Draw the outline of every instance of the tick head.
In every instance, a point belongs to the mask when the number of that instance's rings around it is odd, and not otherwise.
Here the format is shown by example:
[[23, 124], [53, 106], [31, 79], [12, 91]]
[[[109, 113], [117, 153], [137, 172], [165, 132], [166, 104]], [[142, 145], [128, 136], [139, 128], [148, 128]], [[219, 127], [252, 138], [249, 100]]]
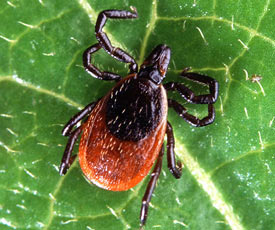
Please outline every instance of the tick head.
[[169, 63], [170, 59], [170, 55], [171, 51], [169, 47], [165, 45], [158, 45], [151, 53], [146, 59], [141, 66], [137, 77], [141, 77], [146, 78], [152, 81], [157, 84], [160, 84], [165, 77]]

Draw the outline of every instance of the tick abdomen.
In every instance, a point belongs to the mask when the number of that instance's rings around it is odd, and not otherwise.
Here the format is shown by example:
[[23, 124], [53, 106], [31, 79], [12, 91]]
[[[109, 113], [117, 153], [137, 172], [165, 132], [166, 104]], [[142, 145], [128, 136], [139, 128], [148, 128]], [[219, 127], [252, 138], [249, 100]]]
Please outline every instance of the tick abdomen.
[[147, 79], [143, 78], [139, 78], [135, 76], [122, 81], [122, 82], [113, 88], [107, 101], [106, 114], [106, 124], [110, 132], [120, 140], [133, 141], [138, 141], [148, 136], [158, 125], [163, 114], [163, 90], [161, 90], [162, 85], [158, 85]]

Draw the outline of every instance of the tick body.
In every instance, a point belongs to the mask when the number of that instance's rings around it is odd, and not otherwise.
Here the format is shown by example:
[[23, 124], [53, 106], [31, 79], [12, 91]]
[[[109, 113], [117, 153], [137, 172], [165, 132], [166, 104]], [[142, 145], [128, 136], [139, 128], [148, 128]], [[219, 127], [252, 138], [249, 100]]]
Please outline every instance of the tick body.
[[88, 120], [83, 127], [83, 134], [81, 138], [79, 152], [79, 162], [85, 176], [90, 181], [102, 188], [114, 191], [118, 191], [127, 190], [133, 187], [143, 179], [148, 174], [154, 163], [160, 151], [166, 130], [167, 112], [167, 103], [166, 92], [163, 87], [157, 87], [148, 80], [137, 78], [136, 74], [132, 74], [121, 81], [103, 98], [99, 101], [90, 115]]
[[[172, 126], [167, 120], [168, 107], [172, 108], [185, 120], [192, 125], [198, 127], [210, 124], [214, 121], [215, 115], [213, 104], [217, 100], [218, 92], [218, 83], [210, 77], [194, 73], [182, 72], [181, 76], [188, 79], [208, 86], [210, 93], [205, 95], [197, 95], [183, 84], [175, 82], [161, 83], [165, 77], [170, 59], [170, 48], [165, 45], [158, 45], [145, 60], [139, 69], [134, 58], [119, 48], [113, 47], [107, 36], [102, 30], [108, 18], [119, 19], [129, 19], [137, 17], [136, 9], [132, 7], [132, 12], [120, 10], [107, 10], [100, 13], [97, 20], [95, 31], [98, 43], [85, 50], [83, 54], [83, 64], [85, 69], [91, 76], [103, 80], [112, 80], [117, 82], [110, 92], [99, 100], [88, 105], [68, 122], [61, 133], [69, 138], [60, 166], [60, 174], [64, 175], [75, 158], [72, 154], [73, 146], [82, 132], [79, 149], [79, 162], [86, 179], [104, 189], [115, 191], [127, 190], [138, 184], [150, 171], [155, 163], [148, 185], [143, 198], [140, 214], [140, 223], [142, 227], [145, 223], [147, 218], [149, 204], [161, 170], [164, 151], [164, 139], [167, 134], [167, 157], [168, 167], [173, 176], [178, 179], [181, 175], [181, 162], [176, 162], [174, 149], [175, 145]], [[92, 54], [102, 48], [113, 57], [121, 61], [129, 64], [129, 75], [123, 78], [117, 74], [100, 70], [90, 62]], [[179, 92], [183, 99], [190, 103], [199, 104], [208, 104], [208, 115], [202, 119], [196, 117], [188, 113], [186, 109], [178, 102], [166, 97], [169, 90]], [[77, 126], [78, 122], [83, 120], [82, 124]]]

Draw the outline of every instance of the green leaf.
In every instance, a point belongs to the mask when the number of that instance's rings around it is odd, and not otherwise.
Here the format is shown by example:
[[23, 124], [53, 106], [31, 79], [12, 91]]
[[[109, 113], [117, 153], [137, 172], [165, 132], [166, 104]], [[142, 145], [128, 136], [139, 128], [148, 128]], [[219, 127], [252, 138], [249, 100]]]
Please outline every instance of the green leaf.
[[[275, 0], [227, 1], [189, 0], [157, 1], [133, 0], [129, 2], [89, 0], [63, 1], [45, 0], [27, 1], [11, 0], [0, 2], [0, 131], [0, 229], [138, 229], [141, 200], [145, 190], [148, 178], [132, 190], [125, 192], [106, 191], [86, 182], [76, 161], [65, 177], [58, 176], [58, 168], [67, 140], [61, 134], [62, 126], [81, 108], [107, 93], [114, 84], [89, 77], [82, 67], [82, 53], [88, 47], [97, 42], [94, 33], [94, 25], [99, 12], [106, 9], [128, 9], [135, 5], [140, 17], [135, 20], [109, 20], [104, 29], [113, 44], [129, 52], [140, 64], [155, 46], [161, 43], [169, 45], [172, 50], [172, 58], [166, 80], [183, 82], [198, 94], [208, 92], [205, 87], [180, 79], [179, 74], [184, 67], [192, 67], [193, 71], [214, 77], [220, 84], [219, 98], [216, 104], [216, 119], [213, 125], [196, 129], [185, 122], [173, 111], [169, 110], [169, 120], [174, 127], [177, 155], [184, 165], [182, 178], [176, 181], [166, 168], [166, 161], [151, 203], [146, 229], [223, 229], [246, 230], [274, 229], [275, 223], [275, 175], [275, 155], [274, 132], [275, 127], [274, 74], [275, 33], [274, 28]], [[125, 76], [127, 72], [127, 66], [118, 62], [101, 50], [94, 57], [94, 62], [102, 69], [116, 72]], [[207, 106], [187, 104], [176, 92], [168, 96], [176, 98], [193, 114], [203, 117], [207, 112]], [[261, 81], [250, 81], [253, 75], [261, 76]]]

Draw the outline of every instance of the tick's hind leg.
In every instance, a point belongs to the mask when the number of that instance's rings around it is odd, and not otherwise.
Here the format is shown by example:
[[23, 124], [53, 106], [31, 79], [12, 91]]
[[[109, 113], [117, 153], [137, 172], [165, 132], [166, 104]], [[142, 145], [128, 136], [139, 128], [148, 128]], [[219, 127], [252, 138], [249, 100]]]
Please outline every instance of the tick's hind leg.
[[60, 175], [65, 175], [67, 171], [73, 162], [76, 156], [72, 156], [73, 147], [74, 147], [76, 141], [82, 130], [81, 127], [79, 127], [76, 129], [70, 134], [69, 139], [66, 146], [61, 162], [59, 170]]
[[141, 228], [146, 222], [146, 221], [148, 213], [149, 204], [158, 179], [161, 171], [162, 166], [162, 162], [164, 151], [164, 147], [163, 145], [159, 154], [158, 158], [153, 171], [151, 174], [151, 178], [147, 186], [146, 191], [144, 195], [142, 200], [142, 204], [140, 214], [140, 220]]
[[73, 127], [80, 121], [85, 117], [90, 114], [93, 109], [98, 101], [88, 104], [84, 109], [83, 109], [71, 118], [64, 127], [62, 131], [62, 135], [65, 136], [70, 136], [72, 132]]
[[59, 170], [60, 175], [65, 175], [68, 169], [74, 160], [76, 156], [72, 156], [72, 154], [73, 148], [82, 130], [82, 126], [79, 127], [72, 131], [72, 130], [77, 124], [80, 121], [90, 114], [94, 108], [97, 102], [92, 102], [70, 119], [70, 120], [65, 126], [62, 131], [62, 135], [65, 136], [69, 136], [69, 139], [66, 146], [61, 162]]

